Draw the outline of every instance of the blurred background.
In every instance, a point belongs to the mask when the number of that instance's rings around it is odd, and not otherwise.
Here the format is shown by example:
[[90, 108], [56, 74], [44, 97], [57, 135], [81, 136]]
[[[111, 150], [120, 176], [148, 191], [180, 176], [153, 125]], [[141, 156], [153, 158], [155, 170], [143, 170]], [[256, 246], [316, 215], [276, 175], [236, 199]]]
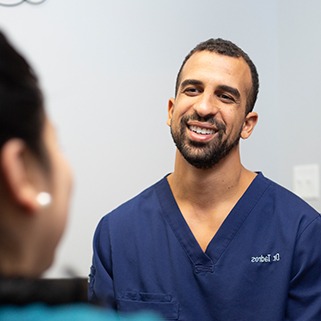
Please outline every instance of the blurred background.
[[102, 216], [173, 170], [175, 149], [166, 123], [168, 99], [174, 95], [175, 78], [184, 57], [196, 44], [209, 38], [221, 37], [233, 41], [249, 54], [256, 65], [260, 76], [260, 91], [256, 107], [259, 117], [259, 123], [250, 139], [241, 143], [242, 162], [249, 169], [262, 172], [268, 177], [301, 195], [317, 210], [321, 210], [319, 191], [321, 156], [321, 44], [319, 40], [321, 32], [321, 1], [310, 0], [309, 4], [287, 0], [256, 1], [178, 0], [48, 0], [37, 6], [25, 2], [15, 7], [0, 7], [0, 29], [5, 32], [32, 64], [39, 76], [46, 99], [46, 105], [57, 129], [61, 145], [74, 170], [75, 184], [70, 217], [66, 232], [57, 252], [55, 263], [46, 277], [87, 276], [91, 263], [92, 239], [96, 225]]

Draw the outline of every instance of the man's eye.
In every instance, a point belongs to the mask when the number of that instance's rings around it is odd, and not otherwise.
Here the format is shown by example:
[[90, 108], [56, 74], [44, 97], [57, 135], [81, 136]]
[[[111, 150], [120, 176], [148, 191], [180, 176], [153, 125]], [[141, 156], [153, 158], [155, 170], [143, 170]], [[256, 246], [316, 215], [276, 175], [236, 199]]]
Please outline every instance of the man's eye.
[[232, 96], [225, 94], [220, 94], [219, 96], [223, 101], [228, 102], [235, 102], [235, 100]]
[[199, 92], [199, 90], [197, 88], [193, 87], [188, 87], [184, 89], [183, 92], [189, 94], [195, 94]]

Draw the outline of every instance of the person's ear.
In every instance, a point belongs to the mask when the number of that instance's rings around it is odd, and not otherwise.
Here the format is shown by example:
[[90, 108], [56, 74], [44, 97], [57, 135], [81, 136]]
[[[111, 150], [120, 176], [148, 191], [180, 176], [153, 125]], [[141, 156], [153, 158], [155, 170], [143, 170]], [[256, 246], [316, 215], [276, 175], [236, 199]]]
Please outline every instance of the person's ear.
[[254, 129], [254, 128], [258, 121], [258, 114], [255, 112], [249, 112], [246, 116], [244, 121], [241, 133], [241, 137], [242, 139], [246, 139], [250, 136]]
[[39, 207], [39, 203], [37, 200], [38, 191], [30, 178], [30, 172], [28, 168], [28, 150], [24, 142], [19, 139], [12, 139], [7, 141], [2, 148], [0, 156], [0, 164], [4, 179], [8, 189], [9, 193], [13, 199], [18, 205], [23, 207], [28, 213], [34, 213]]
[[171, 121], [174, 109], [175, 101], [175, 99], [174, 98], [170, 98], [168, 102], [168, 112], [167, 125], [170, 126], [171, 126]]

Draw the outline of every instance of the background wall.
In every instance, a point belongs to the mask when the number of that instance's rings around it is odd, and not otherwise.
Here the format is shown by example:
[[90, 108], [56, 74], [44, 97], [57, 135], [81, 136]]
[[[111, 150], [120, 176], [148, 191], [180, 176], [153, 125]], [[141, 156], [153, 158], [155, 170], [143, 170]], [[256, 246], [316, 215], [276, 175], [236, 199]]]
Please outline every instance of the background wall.
[[[160, 1], [140, 0], [48, 0], [43, 4], [35, 7], [26, 3], [18, 7], [8, 8], [0, 7], [0, 28], [5, 31], [32, 63], [40, 77], [45, 94], [48, 110], [55, 123], [63, 149], [74, 170], [75, 186], [69, 223], [64, 237], [58, 250], [54, 266], [48, 271], [47, 276], [65, 276], [71, 272], [81, 276], [87, 276], [91, 260], [91, 245], [95, 227], [102, 216], [172, 170], [175, 150], [166, 123], [168, 97], [173, 95], [176, 74], [185, 55], [198, 43], [211, 37], [220, 37], [232, 40], [247, 52], [255, 63], [259, 71], [261, 87], [256, 109], [261, 118], [252, 138], [242, 143], [242, 156], [244, 164], [252, 170], [261, 170], [267, 176], [291, 189], [292, 179], [292, 165], [321, 162], [319, 117], [321, 113], [318, 104], [319, 100], [321, 47], [316, 41], [321, 24], [321, 5], [318, 0], [310, 1], [309, 6], [293, 4], [291, 0], [260, 2], [256, 0], [230, 1], [198, 0], [164, 0]], [[320, 200], [315, 200], [312, 205], [321, 210]]]

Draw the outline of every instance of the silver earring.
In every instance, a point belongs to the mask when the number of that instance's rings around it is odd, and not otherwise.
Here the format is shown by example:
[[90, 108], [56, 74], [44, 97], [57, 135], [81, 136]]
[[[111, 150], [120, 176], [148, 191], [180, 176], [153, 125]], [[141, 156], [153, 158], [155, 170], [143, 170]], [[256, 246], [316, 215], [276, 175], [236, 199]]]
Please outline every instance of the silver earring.
[[52, 198], [50, 194], [46, 192], [40, 192], [37, 196], [37, 198], [36, 198], [39, 205], [41, 205], [43, 207], [48, 206], [51, 202]]

